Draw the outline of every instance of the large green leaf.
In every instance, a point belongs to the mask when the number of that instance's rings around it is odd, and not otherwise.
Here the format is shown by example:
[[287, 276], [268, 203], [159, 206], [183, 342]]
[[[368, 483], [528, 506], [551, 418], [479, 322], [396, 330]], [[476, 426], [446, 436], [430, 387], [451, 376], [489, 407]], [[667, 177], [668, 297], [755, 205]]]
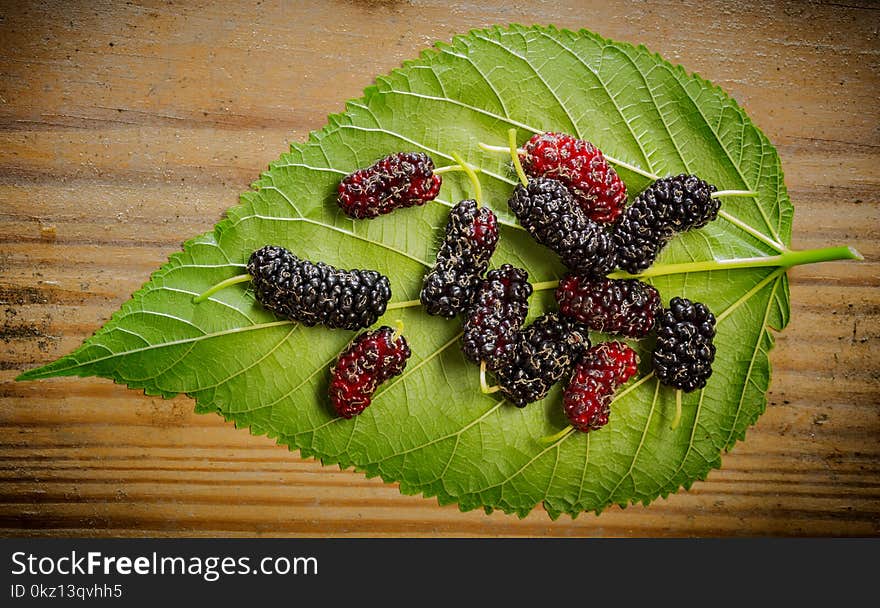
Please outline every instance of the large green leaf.
[[[199, 412], [216, 412], [257, 434], [266, 434], [306, 455], [400, 483], [401, 492], [436, 496], [440, 502], [526, 514], [541, 501], [551, 515], [602, 509], [612, 503], [648, 502], [704, 477], [763, 411], [770, 374], [767, 354], [773, 343], [770, 328], [783, 329], [790, 313], [785, 266], [797, 262], [788, 251], [792, 213], [775, 149], [731, 98], [719, 89], [639, 47], [609, 41], [591, 33], [513, 26], [472, 32], [434, 49], [377, 82], [318, 132], [273, 163], [215, 230], [187, 242], [100, 330], [71, 355], [21, 376], [22, 380], [64, 375], [101, 375], [153, 395], [193, 395]], [[340, 177], [395, 150], [426, 150], [439, 166], [450, 164], [453, 151], [481, 168], [485, 199], [506, 223], [493, 265], [507, 262], [526, 267], [535, 283], [557, 279], [564, 270], [547, 250], [534, 244], [509, 213], [505, 202], [516, 180], [504, 157], [481, 152], [478, 141], [503, 144], [510, 126], [518, 128], [518, 142], [544, 129], [568, 132], [593, 141], [609, 155], [654, 174], [695, 173], [721, 188], [755, 190], [757, 197], [725, 200], [728, 217], [675, 239], [652, 268], [650, 280], [667, 300], [678, 294], [706, 302], [719, 318], [715, 372], [705, 390], [685, 396], [682, 423], [672, 431], [675, 395], [650, 376], [648, 344], [634, 343], [642, 358], [641, 375], [615, 400], [611, 422], [602, 431], [542, 441], [565, 426], [558, 387], [544, 401], [520, 410], [478, 389], [478, 369], [464, 360], [457, 343], [460, 323], [426, 316], [418, 306], [390, 311], [383, 320], [403, 319], [414, 355], [403, 375], [381, 387], [372, 407], [351, 421], [334, 417], [326, 398], [329, 367], [352, 333], [290, 324], [261, 309], [246, 286], [230, 287], [197, 306], [191, 298], [220, 280], [239, 274], [251, 251], [266, 244], [280, 244], [305, 257], [344, 267], [373, 267], [390, 277], [395, 301], [416, 299], [451, 204], [471, 194], [465, 176], [446, 174], [440, 201], [370, 221], [353, 221], [340, 214], [333, 198]], [[650, 182], [642, 174], [620, 169], [632, 196]], [[540, 291], [532, 298], [532, 317], [553, 305], [551, 290]], [[730, 267], [719, 261], [747, 259]]]

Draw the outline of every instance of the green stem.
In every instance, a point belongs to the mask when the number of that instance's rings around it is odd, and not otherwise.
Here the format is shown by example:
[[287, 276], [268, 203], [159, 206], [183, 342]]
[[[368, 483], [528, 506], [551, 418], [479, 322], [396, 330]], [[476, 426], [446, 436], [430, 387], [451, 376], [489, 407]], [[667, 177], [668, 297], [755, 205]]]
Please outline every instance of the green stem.
[[433, 172], [434, 174], [441, 175], [446, 173], [457, 172], [465, 172], [469, 169], [475, 173], [478, 173], [482, 170], [478, 167], [464, 164], [462, 165], [449, 165], [442, 167], [434, 169]]
[[552, 281], [547, 281], [535, 283], [532, 286], [533, 291], [538, 291], [550, 289], [554, 289], [558, 286], [559, 282], [558, 280], [550, 280]]
[[753, 191], [745, 190], [723, 190], [711, 193], [711, 198], [730, 197], [753, 197], [757, 195], [757, 192]]
[[[499, 153], [503, 153], [508, 154], [510, 150], [509, 146], [499, 146], [487, 144], [482, 142], [478, 142], [478, 146], [483, 150], [488, 152]], [[516, 148], [517, 154], [525, 154], [525, 148]]]
[[738, 258], [726, 260], [718, 260], [659, 265], [654, 266], [637, 275], [633, 275], [622, 271], [617, 271], [608, 275], [609, 278], [637, 278], [641, 279], [672, 274], [741, 268], [776, 267], [789, 268], [800, 265], [830, 261], [851, 259], [862, 260], [863, 256], [854, 248], [846, 246], [796, 251], [786, 251], [778, 255], [748, 258]]
[[509, 149], [513, 165], [520, 180], [523, 186], [528, 186], [528, 179], [520, 163], [518, 149], [516, 143], [516, 128], [512, 128], [508, 130], [508, 135]]
[[674, 417], [669, 427], [673, 430], [677, 428], [680, 422], [682, 411], [682, 390], [676, 390], [676, 408]]
[[498, 385], [490, 387], [487, 383], [486, 376], [486, 362], [481, 360], [480, 369], [480, 382], [481, 392], [485, 394], [491, 394], [500, 390], [501, 387]]
[[404, 330], [404, 324], [402, 320], [398, 319], [395, 322], [395, 327], [391, 339], [392, 343], [396, 342], [402, 334]]
[[[614, 279], [642, 279], [658, 276], [740, 268], [779, 267], [786, 269], [795, 266], [814, 263], [851, 259], [858, 260], [865, 259], [855, 248], [848, 246], [838, 246], [825, 248], [796, 251], [786, 251], [778, 255], [761, 257], [741, 258], [672, 264], [658, 264], [651, 267], [642, 273], [634, 275], [621, 270], [610, 273], [606, 277]], [[559, 285], [559, 280], [551, 280], [532, 284], [533, 291], [554, 289]]]
[[420, 305], [422, 301], [418, 300], [403, 301], [391, 303], [386, 306], [386, 311], [403, 308], [414, 307]]
[[565, 427], [558, 432], [554, 434], [549, 436], [545, 436], [539, 439], [540, 442], [544, 444], [551, 444], [556, 442], [562, 439], [566, 436], [576, 430], [570, 425]]
[[474, 189], [474, 198], [478, 207], [482, 206], [482, 191], [480, 181], [476, 174], [470, 166], [466, 164], [458, 154], [452, 151], [451, 156], [465, 172], [470, 180]]
[[218, 283], [201, 294], [193, 298], [193, 303], [198, 303], [202, 302], [218, 291], [235, 284], [249, 281], [252, 277], [248, 274], [242, 274], [240, 275], [234, 276]]

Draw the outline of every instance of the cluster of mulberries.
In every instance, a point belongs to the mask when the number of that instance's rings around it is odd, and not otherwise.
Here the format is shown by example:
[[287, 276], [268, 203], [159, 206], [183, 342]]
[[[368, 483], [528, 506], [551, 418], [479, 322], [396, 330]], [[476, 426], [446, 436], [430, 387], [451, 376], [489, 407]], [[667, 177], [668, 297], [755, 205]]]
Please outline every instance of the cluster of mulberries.
[[[711, 197], [716, 188], [693, 175], [680, 175], [656, 180], [626, 208], [626, 187], [600, 151], [592, 143], [559, 133], [544, 133], [532, 136], [518, 156], [529, 182], [517, 185], [508, 201], [509, 208], [534, 240], [554, 251], [569, 271], [560, 281], [555, 295], [561, 320], [589, 330], [641, 340], [658, 330], [658, 347], [651, 360], [658, 380], [685, 391], [704, 386], [715, 353], [711, 341], [715, 329], [693, 329], [694, 318], [684, 318], [680, 302], [664, 311], [659, 292], [652, 286], [636, 279], [609, 279], [605, 275], [619, 267], [634, 275], [648, 268], [675, 234], [704, 226], [718, 216], [719, 202]], [[552, 383], [569, 374], [570, 379], [565, 390], [564, 409], [573, 427], [583, 431], [596, 430], [607, 422], [614, 391], [636, 373], [638, 360], [634, 350], [620, 342], [602, 343], [572, 359], [567, 359], [558, 337], [564, 333], [556, 324], [550, 332], [543, 321], [529, 336], [510, 365], [496, 372], [503, 392], [518, 405], [542, 398]], [[707, 309], [694, 303], [687, 310], [698, 317]]]
[[[499, 240], [498, 219], [490, 209], [467, 198], [451, 208], [434, 265], [424, 278], [419, 300], [428, 314], [447, 318], [462, 317], [461, 349], [467, 358], [493, 372], [506, 399], [520, 407], [544, 398], [555, 383], [566, 380], [562, 406], [572, 426], [581, 431], [597, 430], [608, 422], [613, 393], [637, 372], [638, 356], [623, 342], [603, 342], [591, 347], [590, 330], [639, 340], [656, 331], [657, 341], [652, 357], [653, 372], [660, 381], [685, 392], [705, 387], [714, 357], [715, 318], [704, 304], [674, 297], [666, 310], [655, 287], [636, 279], [609, 279], [605, 275], [619, 267], [634, 275], [648, 268], [668, 241], [677, 233], [702, 227], [717, 217], [720, 203], [712, 197], [715, 187], [690, 174], [658, 179], [626, 206], [627, 188], [599, 149], [589, 142], [561, 133], [541, 133], [529, 139], [518, 159], [530, 179], [515, 187], [507, 205], [533, 239], [554, 252], [569, 271], [560, 281], [555, 293], [559, 312], [547, 312], [525, 327], [532, 288], [526, 270], [507, 264], [487, 270]], [[264, 246], [251, 254], [247, 266], [256, 300], [273, 313], [304, 324], [352, 330], [371, 327], [385, 312], [391, 296], [390, 280], [375, 270], [342, 270], [321, 262], [308, 261], [279, 246]], [[442, 183], [428, 154], [400, 152], [384, 157], [371, 166], [348, 174], [338, 185], [337, 203], [346, 216], [366, 220], [435, 199]], [[403, 371], [412, 351], [400, 331], [384, 326], [358, 334], [338, 357], [331, 374], [329, 398], [337, 415], [350, 419], [368, 407], [378, 386]]]

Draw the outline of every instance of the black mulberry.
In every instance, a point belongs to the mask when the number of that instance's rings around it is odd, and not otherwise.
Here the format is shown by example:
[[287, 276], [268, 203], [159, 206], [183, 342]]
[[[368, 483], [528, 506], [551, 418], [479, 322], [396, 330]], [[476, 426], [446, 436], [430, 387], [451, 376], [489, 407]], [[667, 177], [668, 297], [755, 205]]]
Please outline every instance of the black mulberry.
[[634, 279], [610, 279], [577, 274], [569, 274], [562, 278], [555, 293], [560, 312], [564, 315], [576, 319], [593, 330], [608, 333], [620, 334], [633, 338], [643, 338], [654, 328], [656, 320], [662, 309], [660, 294], [655, 288], [648, 284]]
[[424, 153], [407, 153], [401, 152], [384, 157], [368, 168], [360, 169], [344, 177], [339, 184], [337, 200], [340, 207], [347, 216], [359, 219], [371, 219], [399, 208], [404, 208], [424, 204], [438, 195], [442, 182], [441, 177], [433, 173], [434, 167], [432, 159]]
[[276, 246], [265, 246], [251, 254], [247, 267], [252, 279], [256, 299], [266, 308], [279, 315], [309, 326], [321, 324], [331, 328], [356, 329], [370, 326], [384, 313], [391, 294], [389, 279], [377, 271], [369, 270], [341, 270], [321, 262], [316, 263], [301, 259], [286, 249]]
[[480, 281], [477, 296], [472, 306], [467, 310], [463, 326], [462, 349], [465, 355], [475, 363], [485, 362], [488, 369], [495, 370], [509, 362], [513, 358], [516, 345], [517, 333], [528, 315], [528, 300], [532, 292], [532, 287], [528, 280], [528, 272], [505, 263], [499, 268], [488, 272], [486, 278]]
[[451, 209], [446, 226], [444, 239], [437, 254], [434, 267], [424, 277], [420, 298], [428, 314], [451, 318], [464, 311], [473, 301], [482, 276], [486, 270], [499, 238], [497, 220], [492, 210], [484, 206], [478, 207], [476, 201], [468, 199], [460, 202]]
[[589, 218], [565, 186], [558, 180], [546, 178], [536, 178], [529, 181], [528, 186], [517, 185], [508, 201], [508, 205], [521, 224], [537, 242], [551, 249], [559, 256], [562, 263], [570, 269], [588, 273], [605, 274], [616, 266], [616, 254], [612, 238], [601, 226]]
[[703, 227], [716, 218], [720, 207], [720, 201], [710, 196], [717, 188], [692, 175], [681, 174], [676, 176], [659, 179], [638, 195], [616, 223], [612, 233], [617, 252], [619, 266], [631, 274], [636, 274], [648, 268], [654, 261], [661, 250], [675, 234], [689, 230]]
[[546, 313], [519, 332], [514, 359], [510, 364], [494, 371], [502, 392], [514, 405], [521, 407], [544, 398], [553, 385], [569, 374], [579, 356], [591, 346], [586, 332], [570, 320], [561, 317], [556, 313]]
[[668, 308], [664, 310], [659, 319], [656, 344], [652, 359], [654, 372], [661, 383], [688, 392], [704, 387], [711, 374], [716, 350], [713, 343], [716, 319], [704, 304], [691, 301], [685, 298], [673, 297]]

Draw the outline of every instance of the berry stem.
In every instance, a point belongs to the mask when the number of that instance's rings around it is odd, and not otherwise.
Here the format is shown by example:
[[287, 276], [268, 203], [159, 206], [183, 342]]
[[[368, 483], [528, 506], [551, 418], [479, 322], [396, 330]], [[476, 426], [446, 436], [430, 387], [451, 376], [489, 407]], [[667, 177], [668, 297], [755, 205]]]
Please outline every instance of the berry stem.
[[555, 289], [559, 284], [559, 280], [552, 280], [532, 284], [533, 291], [537, 291], [551, 289]]
[[576, 430], [572, 425], [568, 425], [555, 434], [548, 436], [541, 437], [539, 441], [544, 444], [551, 444], [556, 442], [562, 439], [574, 431]]
[[467, 175], [471, 182], [474, 189], [474, 196], [478, 209], [482, 204], [482, 191], [479, 179], [474, 170], [467, 164], [466, 164], [457, 153], [452, 152], [451, 155], [461, 168]]
[[238, 283], [249, 281], [251, 278], [250, 274], [240, 274], [227, 279], [216, 284], [204, 292], [193, 298], [193, 303], [201, 303], [215, 293], [225, 288]]
[[[478, 146], [483, 150], [488, 152], [499, 153], [503, 153], [507, 154], [510, 153], [510, 146], [498, 146], [487, 144], [482, 142], [478, 142]], [[517, 154], [525, 154], [525, 148], [516, 148]]]
[[523, 169], [519, 159], [519, 149], [516, 144], [516, 129], [511, 127], [508, 132], [509, 151], [512, 159], [513, 165], [520, 180], [523, 186], [528, 186], [528, 179]]
[[480, 369], [480, 384], [481, 392], [485, 394], [490, 394], [499, 391], [501, 387], [497, 385], [492, 387], [488, 386], [486, 378], [486, 362], [481, 360]]
[[395, 323], [395, 328], [392, 334], [391, 339], [392, 343], [396, 342], [402, 334], [404, 330], [404, 324], [402, 320], [396, 318]]
[[412, 307], [419, 306], [421, 303], [421, 301], [417, 299], [416, 300], [402, 301], [398, 302], [390, 303], [386, 306], [386, 311], [391, 310]]
[[714, 199], [722, 197], [753, 197], [757, 195], [757, 191], [741, 190], [723, 190], [714, 192], [710, 196]]
[[677, 428], [680, 422], [682, 410], [682, 390], [676, 390], [676, 408], [675, 415], [669, 427], [673, 430]]
[[449, 165], [442, 167], [434, 169], [432, 173], [440, 175], [447, 173], [458, 172], [465, 172], [469, 169], [477, 174], [482, 170], [478, 167], [466, 164], [461, 165], [458, 164], [454, 165]]

